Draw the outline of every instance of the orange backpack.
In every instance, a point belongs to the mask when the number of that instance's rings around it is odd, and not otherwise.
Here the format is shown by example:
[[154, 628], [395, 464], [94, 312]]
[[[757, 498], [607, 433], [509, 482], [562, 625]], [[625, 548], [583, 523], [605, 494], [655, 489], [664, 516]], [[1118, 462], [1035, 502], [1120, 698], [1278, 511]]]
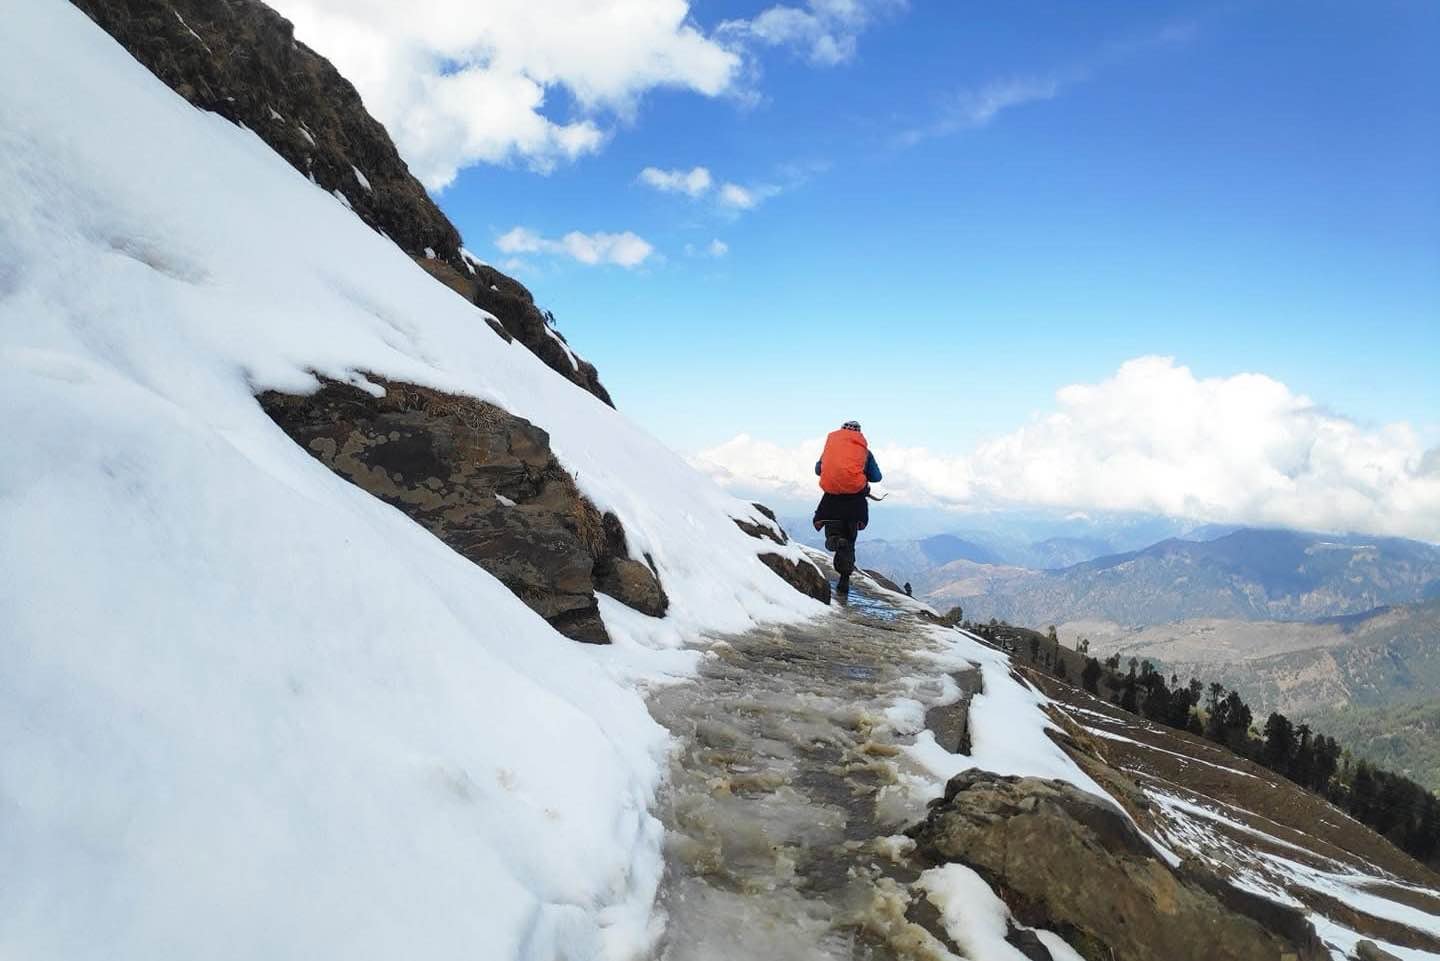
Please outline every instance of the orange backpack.
[[868, 482], [864, 472], [868, 456], [868, 444], [861, 431], [842, 429], [831, 432], [827, 438], [821, 460], [820, 488], [825, 492], [832, 494], [855, 494], [864, 490]]

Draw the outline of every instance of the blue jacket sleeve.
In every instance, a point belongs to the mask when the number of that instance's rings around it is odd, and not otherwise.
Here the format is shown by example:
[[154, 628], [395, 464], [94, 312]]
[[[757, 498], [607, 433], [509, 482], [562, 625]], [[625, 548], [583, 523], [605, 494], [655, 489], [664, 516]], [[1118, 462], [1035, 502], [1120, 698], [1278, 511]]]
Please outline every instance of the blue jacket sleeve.
[[865, 468], [865, 475], [868, 482], [875, 483], [882, 481], [883, 476], [872, 453], [867, 452], [867, 458]]
[[822, 466], [822, 460], [817, 460], [815, 464], [815, 473], [818, 477], [822, 472], [821, 468]]

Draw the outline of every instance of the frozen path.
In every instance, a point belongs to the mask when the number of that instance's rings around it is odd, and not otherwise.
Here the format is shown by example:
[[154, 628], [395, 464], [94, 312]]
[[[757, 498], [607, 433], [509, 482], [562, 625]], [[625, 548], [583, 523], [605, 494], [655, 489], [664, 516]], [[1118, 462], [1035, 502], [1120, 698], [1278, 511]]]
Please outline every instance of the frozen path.
[[[814, 622], [761, 629], [715, 643], [695, 681], [659, 691], [651, 698], [651, 711], [679, 741], [659, 813], [667, 828], [667, 874], [661, 901], [669, 925], [659, 956], [664, 961], [944, 958], [943, 927], [931, 906], [904, 893], [922, 869], [908, 861], [909, 842], [894, 835], [923, 814], [924, 792], [914, 788], [927, 778], [900, 752], [894, 704], [905, 697], [931, 704], [955, 698], [955, 687], [924, 652], [936, 649], [934, 631], [919, 618], [917, 606], [858, 577], [848, 605]], [[930, 724], [943, 730], [964, 713], [962, 705], [931, 710]]]

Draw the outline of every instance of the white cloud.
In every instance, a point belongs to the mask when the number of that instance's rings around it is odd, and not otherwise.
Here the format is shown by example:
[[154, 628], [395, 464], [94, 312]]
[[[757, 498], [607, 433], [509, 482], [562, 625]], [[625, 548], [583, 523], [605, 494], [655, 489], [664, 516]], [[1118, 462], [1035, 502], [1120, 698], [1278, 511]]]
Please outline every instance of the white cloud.
[[[1167, 357], [1143, 357], [1127, 362], [1107, 381], [1067, 386], [1056, 393], [1056, 407], [1025, 426], [960, 456], [876, 444], [876, 453], [897, 502], [972, 507], [1026, 505], [1083, 510], [1147, 511], [1198, 520], [1391, 534], [1440, 541], [1440, 449], [1425, 450], [1416, 431], [1404, 422], [1370, 428], [1330, 412], [1266, 375], [1248, 373], [1203, 379]], [[813, 463], [822, 443], [818, 438], [790, 449], [743, 435], [696, 456], [695, 464], [728, 485], [802, 496], [814, 494]]]
[[751, 190], [734, 183], [726, 183], [720, 189], [719, 193], [720, 201], [723, 205], [740, 210], [749, 210], [756, 206], [758, 202], [755, 193]]
[[807, 0], [805, 6], [774, 5], [748, 20], [733, 20], [722, 23], [717, 33], [722, 36], [753, 41], [768, 46], [790, 48], [802, 54], [814, 65], [832, 66], [852, 59], [857, 51], [859, 36], [878, 15], [906, 7], [906, 0]]
[[1063, 77], [1059, 75], [1010, 78], [992, 81], [978, 87], [961, 91], [950, 99], [937, 119], [926, 125], [904, 132], [898, 139], [903, 146], [912, 146], [924, 140], [987, 126], [1002, 112], [1026, 104], [1045, 101], [1055, 98], [1065, 86], [1083, 78], [1084, 73], [1074, 73]]
[[710, 190], [713, 180], [710, 172], [706, 167], [698, 166], [688, 171], [676, 170], [664, 170], [654, 167], [645, 167], [638, 176], [640, 181], [662, 192], [683, 193], [693, 198], [700, 197]]
[[[714, 202], [731, 213], [752, 210], [764, 201], [780, 194], [784, 190], [780, 185], [765, 183], [745, 186], [729, 181], [718, 184], [708, 167], [696, 166], [689, 170], [660, 168], [649, 166], [640, 171], [637, 180], [661, 192], [684, 194], [693, 199], [699, 199], [713, 194]], [[793, 183], [801, 183], [808, 174], [808, 170], [801, 171], [791, 167], [790, 178]]]
[[525, 227], [518, 226], [496, 239], [496, 246], [502, 252], [508, 254], [523, 254], [538, 253], [566, 256], [586, 265], [611, 264], [630, 269], [643, 263], [655, 253], [652, 245], [632, 232], [587, 234], [577, 231], [570, 232], [558, 239], [549, 239]]
[[[385, 124], [418, 177], [433, 190], [449, 184], [460, 168], [476, 163], [522, 162], [542, 171], [599, 149], [607, 136], [602, 124], [607, 116], [629, 117], [646, 91], [663, 87], [686, 89], [710, 97], [730, 91], [740, 72], [741, 55], [693, 26], [686, 0], [493, 0], [479, 5], [465, 0], [422, 0], [401, 4], [386, 0], [270, 0], [272, 6], [295, 23], [297, 36], [329, 59], [359, 90], [369, 109]], [[546, 95], [563, 89], [577, 104], [575, 116], [558, 118]]]

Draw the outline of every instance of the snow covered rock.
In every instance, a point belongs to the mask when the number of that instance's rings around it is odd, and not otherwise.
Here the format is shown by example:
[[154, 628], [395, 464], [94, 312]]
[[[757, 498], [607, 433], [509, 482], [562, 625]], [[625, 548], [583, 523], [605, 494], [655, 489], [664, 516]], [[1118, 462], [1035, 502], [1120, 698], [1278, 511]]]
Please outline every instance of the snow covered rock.
[[[214, 112], [253, 131], [297, 170], [310, 174], [325, 191], [344, 189], [350, 206], [363, 221], [388, 235], [404, 250], [414, 255], [428, 246], [460, 268], [460, 236], [403, 161], [384, 127], [367, 112], [355, 88], [325, 59], [295, 39], [291, 22], [258, 0], [72, 0], [156, 76], [200, 109]], [[356, 190], [357, 180], [368, 189]]]
[[535, 303], [533, 295], [524, 285], [487, 264], [471, 265], [474, 276], [472, 302], [496, 317], [507, 331], [545, 362], [550, 367], [586, 389], [610, 406], [615, 406], [608, 392], [601, 383], [595, 367], [576, 354]]
[[1119, 807], [1064, 781], [1000, 775], [973, 769], [954, 777], [923, 823], [910, 831], [920, 853], [938, 864], [957, 862], [975, 869], [1005, 896], [1006, 903], [1024, 925], [1057, 931], [1086, 958], [1124, 958], [1130, 961], [1208, 961], [1215, 958], [1242, 958], [1257, 961], [1328, 961], [1330, 956], [1301, 912], [1207, 877], [1196, 866], [1167, 864]]
[[505, 310], [498, 333], [515, 337], [553, 369], [611, 405], [594, 367], [555, 343], [526, 288], [490, 267], [483, 268], [493, 277], [480, 285], [462, 250], [460, 234], [410, 172], [383, 126], [368, 113], [354, 87], [325, 59], [295, 39], [291, 23], [259, 0], [72, 0], [154, 74], [191, 103], [253, 131], [279, 155], [468, 300], [488, 309], [492, 284], [505, 292], [521, 291], [531, 310]]
[[[789, 557], [773, 551], [759, 553], [759, 559], [782, 579], [798, 591], [824, 603], [831, 603], [831, 589], [827, 578], [812, 561], [804, 557]], [[734, 522], [739, 529], [752, 538], [769, 541], [782, 547], [790, 544], [790, 539], [778, 522], [773, 511], [761, 504], [751, 503], [755, 513], [747, 517], [734, 517]]]
[[792, 559], [773, 552], [758, 554], [760, 560], [783, 580], [802, 593], [828, 604], [831, 598], [831, 589], [828, 581], [814, 564], [804, 559]]
[[355, 386], [328, 381], [314, 394], [299, 396], [270, 391], [261, 395], [260, 404], [288, 435], [332, 470], [411, 517], [465, 557], [489, 571], [557, 629], [573, 639], [597, 643], [609, 642], [594, 593], [597, 588], [649, 616], [662, 617], [669, 603], [652, 569], [628, 556], [623, 524], [612, 514], [603, 514], [581, 494], [551, 451], [548, 434], [530, 422], [475, 399], [372, 376], [366, 379], [383, 391], [379, 396]]

